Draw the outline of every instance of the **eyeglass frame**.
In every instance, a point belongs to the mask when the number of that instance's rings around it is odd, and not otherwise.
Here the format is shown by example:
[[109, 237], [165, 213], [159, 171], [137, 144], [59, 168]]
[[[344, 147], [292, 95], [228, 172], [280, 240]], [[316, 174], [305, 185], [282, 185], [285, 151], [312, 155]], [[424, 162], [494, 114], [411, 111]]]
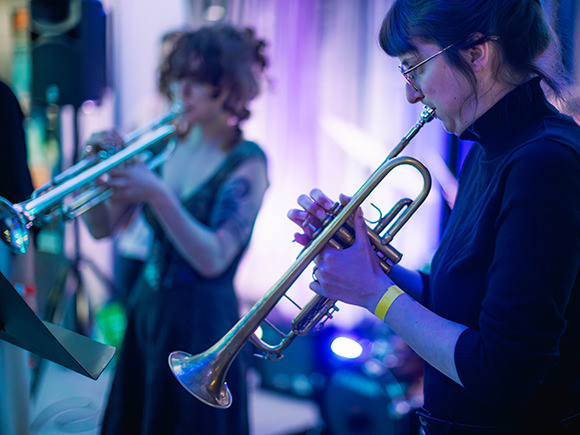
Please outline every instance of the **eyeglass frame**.
[[[404, 70], [402, 64], [399, 65], [398, 68], [407, 83], [417, 92], [420, 90], [416, 87], [411, 78], [408, 77], [410, 73], [417, 69], [454, 46], [459, 43], [456, 41], [441, 50], [415, 65], [408, 70]], [[470, 47], [484, 42], [485, 41], [491, 41], [496, 42], [500, 41], [500, 36], [490, 36], [486, 35], [470, 43]]]
[[416, 77], [413, 76], [409, 77], [409, 74], [421, 67], [431, 60], [442, 54], [449, 49], [453, 47], [457, 43], [452, 43], [439, 51], [413, 66], [409, 70], [404, 70], [402, 64], [399, 65], [398, 68], [407, 83], [417, 92], [419, 92], [419, 90], [412, 80]]

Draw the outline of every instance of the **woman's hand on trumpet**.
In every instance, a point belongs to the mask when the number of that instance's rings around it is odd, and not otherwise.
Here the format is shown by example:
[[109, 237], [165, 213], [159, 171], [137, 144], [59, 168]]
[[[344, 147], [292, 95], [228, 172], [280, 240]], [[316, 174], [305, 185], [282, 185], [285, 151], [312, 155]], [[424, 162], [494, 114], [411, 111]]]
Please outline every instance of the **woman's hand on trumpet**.
[[303, 246], [307, 246], [312, 240], [315, 231], [321, 226], [324, 219], [329, 213], [334, 204], [323, 192], [318, 189], [313, 189], [309, 196], [304, 194], [299, 196], [297, 202], [304, 210], [292, 209], [287, 213], [288, 218], [302, 228], [305, 233], [294, 233], [295, 241]]
[[157, 174], [147, 167], [146, 163], [135, 159], [131, 164], [124, 167], [115, 168], [109, 172], [109, 176], [105, 183], [107, 187], [113, 188], [113, 195], [112, 200], [130, 203], [149, 203], [165, 192], [166, 185]]
[[[362, 215], [362, 211], [359, 207], [354, 214], [355, 241], [350, 247], [343, 249], [326, 248], [317, 256], [310, 289], [324, 297], [363, 307], [373, 312], [385, 290], [394, 283], [382, 270], [377, 256], [372, 247], [367, 234], [367, 226]], [[320, 190], [314, 188], [309, 195], [301, 195], [298, 199], [298, 203], [303, 209], [293, 209], [288, 212], [288, 218], [303, 229], [303, 233], [295, 233], [295, 240], [302, 245], [307, 245], [312, 239], [314, 231], [318, 228], [334, 203]], [[345, 195], [340, 195], [341, 204], [346, 204], [351, 199]]]
[[[105, 174], [97, 183], [106, 188], [113, 188], [113, 193], [112, 200], [127, 203], [145, 203], [152, 200], [163, 190], [165, 186], [159, 177], [151, 170], [147, 166], [144, 162], [145, 156], [138, 154], [123, 165], [114, 168]], [[126, 145], [120, 134], [114, 130], [109, 130], [92, 134], [85, 147], [85, 156], [96, 155], [101, 152], [105, 152], [109, 154], [122, 150]]]
[[125, 147], [124, 140], [118, 132], [114, 130], [108, 130], [92, 134], [88, 141], [86, 143], [83, 154], [83, 157], [95, 156], [101, 152], [105, 152], [109, 155], [122, 149]]

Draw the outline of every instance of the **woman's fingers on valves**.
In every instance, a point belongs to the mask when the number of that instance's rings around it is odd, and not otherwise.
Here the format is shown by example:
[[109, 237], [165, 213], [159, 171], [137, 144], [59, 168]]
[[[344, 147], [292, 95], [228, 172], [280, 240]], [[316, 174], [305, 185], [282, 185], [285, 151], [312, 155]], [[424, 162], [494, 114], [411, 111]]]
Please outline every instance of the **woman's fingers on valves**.
[[335, 203], [327, 197], [320, 189], [315, 188], [310, 191], [310, 196], [314, 203], [320, 208], [325, 211], [323, 217], [331, 210]]
[[306, 211], [298, 209], [290, 209], [287, 213], [287, 217], [298, 226], [303, 227], [304, 223], [307, 219], [309, 215]]
[[352, 198], [352, 196], [348, 196], [344, 194], [341, 193], [339, 196], [339, 200], [342, 205], [345, 205], [349, 203]]
[[294, 240], [305, 247], [312, 239], [314, 231], [313, 227], [310, 225], [309, 216], [310, 216], [306, 211], [297, 209], [292, 209], [288, 211], [287, 216], [288, 218], [302, 229], [303, 233], [296, 232], [294, 235]]
[[320, 220], [324, 218], [325, 212], [310, 196], [305, 194], [301, 194], [297, 199], [297, 203], [307, 212], [315, 218]]
[[294, 239], [295, 241], [305, 246], [313, 239], [316, 231], [322, 226], [322, 222], [327, 216], [329, 211], [334, 205], [323, 192], [318, 189], [313, 189], [309, 195], [303, 194], [298, 197], [297, 202], [304, 210], [292, 209], [286, 214], [288, 218], [302, 228], [303, 233], [294, 233]]

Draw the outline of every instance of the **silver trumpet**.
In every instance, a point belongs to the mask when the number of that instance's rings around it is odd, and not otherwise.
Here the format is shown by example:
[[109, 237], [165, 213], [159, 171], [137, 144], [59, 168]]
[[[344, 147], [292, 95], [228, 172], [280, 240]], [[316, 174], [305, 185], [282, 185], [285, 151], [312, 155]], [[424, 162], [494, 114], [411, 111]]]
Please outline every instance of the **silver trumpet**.
[[173, 151], [176, 142], [170, 140], [175, 131], [175, 127], [172, 123], [181, 113], [181, 107], [175, 107], [165, 116], [148, 126], [132, 133], [123, 139], [126, 145], [122, 150], [107, 151], [103, 150], [95, 155], [87, 157], [54, 177], [51, 181], [35, 190], [30, 199], [14, 205], [4, 198], [0, 197], [0, 237], [16, 253], [25, 253], [29, 244], [29, 230], [33, 225], [49, 221], [57, 217], [62, 217], [64, 221], [74, 219], [112, 195], [112, 189], [96, 185], [95, 181], [102, 175], [123, 164], [138, 155], [145, 154], [145, 162], [149, 168], [153, 169], [162, 163]]
[[294, 263], [274, 285], [237, 323], [224, 337], [205, 352], [195, 355], [180, 351], [173, 351], [168, 358], [169, 366], [177, 379], [186, 390], [203, 402], [215, 408], [228, 408], [232, 402], [232, 396], [225, 381], [229, 367], [248, 339], [261, 350], [267, 359], [278, 359], [282, 357], [282, 351], [289, 346], [295, 337], [305, 335], [330, 318], [337, 308], [333, 300], [318, 295], [314, 296], [292, 321], [291, 330], [287, 335], [280, 332], [282, 339], [277, 345], [271, 345], [258, 338], [254, 333], [263, 322], [269, 323], [266, 318], [295, 281], [322, 250], [329, 244], [339, 249], [347, 247], [353, 242], [352, 215], [384, 178], [395, 168], [401, 165], [408, 165], [417, 169], [424, 179], [423, 188], [414, 200], [403, 198], [396, 203], [388, 214], [380, 220], [374, 229], [366, 228], [370, 241], [380, 260], [383, 271], [388, 272], [403, 256], [389, 245], [393, 238], [427, 197], [431, 186], [431, 178], [427, 169], [422, 163], [412, 157], [397, 157], [400, 153], [425, 124], [433, 119], [435, 110], [425, 107], [418, 122], [408, 132], [345, 206], [336, 204], [316, 233], [311, 243], [304, 248]]

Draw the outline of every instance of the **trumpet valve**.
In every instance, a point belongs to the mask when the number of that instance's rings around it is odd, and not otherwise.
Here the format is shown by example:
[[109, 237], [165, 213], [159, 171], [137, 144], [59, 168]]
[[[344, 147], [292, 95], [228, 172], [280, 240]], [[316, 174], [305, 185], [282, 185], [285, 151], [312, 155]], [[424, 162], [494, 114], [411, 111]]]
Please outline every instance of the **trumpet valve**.
[[322, 327], [325, 322], [332, 317], [335, 312], [340, 310], [336, 305], [336, 301], [319, 295], [313, 297], [292, 321], [292, 332], [296, 335], [306, 335], [312, 331], [316, 327], [317, 330]]

